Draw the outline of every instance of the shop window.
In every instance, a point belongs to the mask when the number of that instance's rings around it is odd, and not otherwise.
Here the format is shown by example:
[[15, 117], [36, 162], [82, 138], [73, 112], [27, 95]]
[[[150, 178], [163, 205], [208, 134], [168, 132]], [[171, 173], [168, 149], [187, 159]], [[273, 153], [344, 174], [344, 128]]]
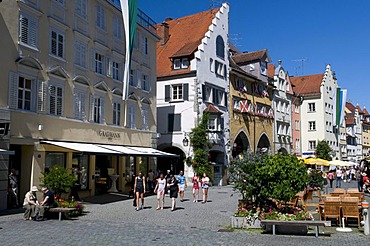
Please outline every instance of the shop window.
[[74, 173], [78, 176], [77, 185], [78, 183], [80, 189], [83, 190], [89, 189], [88, 188], [88, 178], [89, 156], [87, 155], [83, 155], [74, 153], [72, 158], [72, 163], [73, 173]]
[[48, 152], [46, 153], [45, 164], [45, 171], [46, 173], [49, 171], [52, 166], [57, 165], [64, 168], [66, 167], [66, 160], [65, 153], [55, 152]]

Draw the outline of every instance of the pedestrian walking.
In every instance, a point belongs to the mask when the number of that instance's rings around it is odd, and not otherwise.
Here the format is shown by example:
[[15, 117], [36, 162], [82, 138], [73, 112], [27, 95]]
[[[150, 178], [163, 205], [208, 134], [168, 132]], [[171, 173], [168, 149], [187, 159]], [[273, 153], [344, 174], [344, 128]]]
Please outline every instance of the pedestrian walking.
[[185, 201], [184, 200], [184, 196], [185, 188], [187, 188], [187, 183], [185, 175], [184, 176], [182, 169], [177, 177], [177, 179], [179, 183], [180, 199], [181, 202]]
[[157, 193], [157, 210], [161, 209], [162, 211], [164, 208], [164, 198], [165, 194], [166, 180], [164, 177], [164, 176], [161, 172], [159, 179], [158, 177], [157, 183], [154, 189], [154, 193]]
[[343, 171], [338, 167], [336, 170], [336, 188], [341, 188], [342, 177], [343, 175]]
[[198, 202], [199, 192], [199, 184], [200, 180], [198, 174], [196, 173], [194, 173], [194, 175], [192, 179], [193, 187], [192, 192], [193, 190], [193, 202]]
[[170, 175], [170, 180], [168, 184], [169, 189], [170, 193], [170, 197], [172, 201], [171, 211], [174, 211], [176, 208], [176, 200], [178, 196], [179, 188], [179, 183], [175, 177], [176, 176]]
[[331, 170], [328, 174], [329, 184], [330, 182], [330, 188], [333, 188], [334, 172], [332, 171]]
[[19, 206], [18, 199], [18, 180], [17, 178], [15, 169], [11, 169], [9, 176], [9, 182], [10, 200], [10, 206], [16, 208], [20, 207]]
[[356, 178], [358, 190], [360, 192], [362, 192], [363, 182], [363, 178], [361, 172], [361, 170], [357, 170]]
[[[145, 178], [140, 171], [139, 174], [135, 179], [134, 187], [136, 203], [136, 211], [140, 211], [139, 210], [144, 208], [144, 196], [146, 188], [145, 183]], [[139, 206], [139, 202], [141, 199], [141, 206]]]
[[207, 173], [203, 173], [203, 176], [201, 180], [202, 188], [202, 203], [206, 203], [208, 199], [209, 180], [209, 179], [206, 174]]

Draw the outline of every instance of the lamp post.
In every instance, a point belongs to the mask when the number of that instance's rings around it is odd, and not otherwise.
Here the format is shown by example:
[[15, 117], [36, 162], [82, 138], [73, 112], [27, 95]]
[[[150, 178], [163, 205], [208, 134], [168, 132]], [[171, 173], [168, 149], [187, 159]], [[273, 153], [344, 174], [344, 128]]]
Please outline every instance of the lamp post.
[[184, 139], [182, 141], [184, 147], [187, 147], [189, 145], [189, 141], [188, 136], [189, 138], [189, 133], [188, 132], [184, 132]]

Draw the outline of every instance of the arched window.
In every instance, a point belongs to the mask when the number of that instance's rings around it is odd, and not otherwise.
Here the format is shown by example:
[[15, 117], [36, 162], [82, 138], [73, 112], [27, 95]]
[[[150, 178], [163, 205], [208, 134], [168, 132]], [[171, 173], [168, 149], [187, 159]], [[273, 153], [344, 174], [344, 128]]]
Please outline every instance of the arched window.
[[225, 58], [225, 47], [223, 38], [221, 36], [217, 36], [216, 41], [216, 55], [219, 57], [223, 59]]

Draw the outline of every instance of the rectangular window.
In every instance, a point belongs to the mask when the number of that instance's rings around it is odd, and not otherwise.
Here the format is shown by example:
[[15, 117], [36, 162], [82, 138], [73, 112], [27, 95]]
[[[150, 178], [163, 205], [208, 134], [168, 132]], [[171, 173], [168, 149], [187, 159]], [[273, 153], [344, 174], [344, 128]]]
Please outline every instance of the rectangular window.
[[189, 62], [188, 58], [183, 58], [182, 61], [182, 65], [181, 65], [183, 69], [187, 69], [189, 66]]
[[83, 42], [77, 40], [75, 43], [75, 64], [85, 68], [87, 67], [87, 62], [86, 64], [87, 58], [86, 56], [87, 52], [87, 44]]
[[45, 157], [45, 170], [46, 172], [53, 166], [57, 165], [64, 168], [66, 167], [66, 155], [65, 153], [55, 152], [46, 152]]
[[76, 172], [78, 177], [78, 181], [80, 185], [80, 189], [83, 190], [89, 189], [88, 188], [88, 181], [89, 159], [89, 155], [77, 153], [73, 153], [72, 158], [72, 167]]
[[127, 119], [127, 127], [132, 129], [136, 129], [136, 112], [135, 107], [134, 105], [130, 105], [128, 106]]
[[315, 112], [316, 111], [315, 108], [315, 103], [308, 103], [308, 112]]
[[143, 37], [142, 50], [143, 54], [148, 55], [148, 39], [147, 37]]
[[179, 59], [175, 59], [173, 63], [173, 69], [176, 70], [180, 69], [181, 67], [181, 60]]
[[75, 14], [76, 14], [84, 19], [87, 19], [87, 0], [76, 0], [75, 3]]
[[182, 131], [181, 130], [181, 114], [168, 114], [168, 132]]
[[32, 90], [32, 81], [23, 77], [19, 77], [18, 82], [18, 109], [27, 110], [31, 110]]
[[315, 150], [316, 148], [316, 141], [309, 141], [309, 143], [307, 144], [309, 144], [308, 148], [310, 149], [308, 150]]
[[142, 90], [149, 92], [150, 90], [150, 84], [149, 77], [147, 75], [143, 74], [142, 77], [141, 86]]
[[62, 115], [63, 107], [63, 88], [64, 87], [52, 84], [49, 87], [49, 113], [53, 115], [57, 115], [60, 116]]
[[106, 30], [106, 22], [105, 17], [106, 19], [105, 13], [105, 11], [104, 7], [98, 4], [96, 6], [96, 26], [101, 29], [104, 30]]
[[103, 55], [96, 52], [95, 55], [95, 72], [99, 74], [104, 74], [104, 63], [105, 57]]
[[295, 113], [299, 113], [299, 105], [294, 105], [294, 109]]
[[131, 69], [130, 70], [130, 75], [129, 82], [130, 86], [132, 86], [136, 87], [137, 85], [137, 83], [135, 79], [136, 79], [135, 72], [135, 70]]
[[309, 124], [309, 131], [315, 131], [316, 129], [316, 122], [314, 121], [310, 121], [308, 122]]
[[120, 126], [121, 124], [121, 104], [116, 102], [114, 102], [113, 105], [113, 124], [116, 125]]
[[149, 130], [149, 112], [147, 108], [142, 108], [141, 114], [142, 120], [142, 130]]
[[263, 75], [267, 75], [267, 66], [266, 62], [261, 62], [260, 66], [261, 64], [261, 74]]
[[300, 149], [300, 141], [301, 140], [297, 139], [295, 141], [295, 147], [296, 151], [299, 151]]
[[123, 19], [118, 16], [113, 16], [113, 33], [114, 37], [118, 39], [122, 39], [122, 24], [121, 19]]
[[300, 127], [299, 120], [295, 120], [295, 128], [298, 132], [300, 129]]
[[118, 80], [120, 80], [119, 76], [120, 74], [119, 63], [115, 62], [113, 62], [112, 65], [113, 73], [112, 75], [113, 79]]
[[93, 114], [93, 121], [96, 123], [101, 123], [102, 121], [102, 109], [103, 105], [102, 100], [100, 97], [94, 97]]
[[172, 85], [172, 101], [184, 100], [183, 99], [183, 86], [182, 84], [180, 85]]
[[36, 48], [37, 47], [38, 33], [38, 26], [37, 19], [35, 18], [22, 13], [20, 17], [20, 21], [19, 38], [20, 43]]
[[59, 57], [63, 58], [64, 56], [64, 35], [55, 31], [51, 31], [51, 54], [52, 54]]

